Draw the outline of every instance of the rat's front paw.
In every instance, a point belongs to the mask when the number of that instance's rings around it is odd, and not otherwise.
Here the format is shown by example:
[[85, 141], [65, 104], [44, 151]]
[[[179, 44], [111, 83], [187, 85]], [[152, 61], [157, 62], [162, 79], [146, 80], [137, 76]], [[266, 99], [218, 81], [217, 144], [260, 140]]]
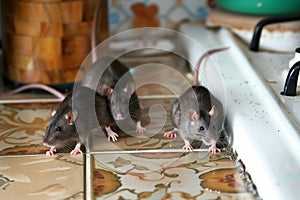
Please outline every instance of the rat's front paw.
[[145, 133], [146, 131], [146, 129], [141, 126], [141, 122], [139, 120], [136, 125], [136, 133], [141, 134]]
[[118, 134], [113, 131], [112, 131], [110, 127], [107, 127], [105, 128], [108, 136], [108, 141], [116, 142], [117, 141], [117, 137], [119, 137]]
[[56, 150], [55, 146], [52, 146], [49, 151], [46, 152], [46, 155], [49, 156], [53, 156], [57, 150]]
[[70, 155], [74, 156], [78, 154], [83, 154], [83, 152], [79, 149], [75, 149], [71, 151], [70, 154]]
[[141, 134], [145, 133], [146, 131], [146, 129], [140, 126], [137, 126], [136, 129], [136, 133]]
[[186, 151], [187, 152], [192, 152], [193, 151], [193, 147], [190, 145], [184, 145], [182, 149]]
[[118, 134], [112, 131], [108, 133], [108, 141], [116, 142], [118, 140], [117, 137], [119, 137]]
[[215, 154], [219, 152], [221, 152], [221, 150], [215, 146], [211, 146], [209, 149], [209, 151], [211, 154]]
[[172, 138], [176, 138], [177, 136], [177, 129], [174, 129], [174, 130], [164, 133], [164, 137], [172, 139]]
[[70, 153], [70, 155], [74, 156], [78, 154], [83, 154], [83, 153], [80, 148], [81, 147], [81, 143], [77, 143], [75, 147]]

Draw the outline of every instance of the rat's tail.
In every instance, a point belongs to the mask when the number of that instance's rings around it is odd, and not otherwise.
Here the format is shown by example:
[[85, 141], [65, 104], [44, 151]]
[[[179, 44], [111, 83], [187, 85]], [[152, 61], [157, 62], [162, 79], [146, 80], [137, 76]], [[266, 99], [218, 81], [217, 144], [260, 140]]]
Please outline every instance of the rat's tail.
[[196, 65], [195, 72], [194, 70], [193, 86], [198, 86], [199, 84], [198, 78], [200, 67], [201, 64], [204, 59], [212, 54], [222, 51], [229, 49], [229, 47], [220, 47], [222, 48], [218, 48], [209, 50], [202, 55], [199, 59]]

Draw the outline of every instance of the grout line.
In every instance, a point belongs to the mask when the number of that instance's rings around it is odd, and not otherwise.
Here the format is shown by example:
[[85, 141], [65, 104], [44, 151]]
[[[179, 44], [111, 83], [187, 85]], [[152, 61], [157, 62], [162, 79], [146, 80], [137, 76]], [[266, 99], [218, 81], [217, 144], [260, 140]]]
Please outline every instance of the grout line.
[[[0, 99], [0, 104], [6, 104], [29, 103], [57, 103], [61, 102], [61, 100], [56, 98], [45, 98], [43, 99]], [[176, 98], [176, 95], [142, 95], [137, 97], [140, 99], [161, 99], [172, 98]]]
[[[188, 153], [187, 151], [180, 149], [153, 149], [145, 150], [141, 149], [139, 150], [115, 150], [101, 151], [89, 152], [85, 153], [88, 155], [105, 154], [124, 154], [141, 153]], [[192, 153], [193, 152], [209, 152], [209, 150], [207, 149], [193, 149]]]
[[86, 200], [92, 200], [93, 198], [93, 189], [92, 185], [93, 173], [92, 166], [94, 166], [94, 157], [89, 154], [87, 154], [85, 155], [84, 174], [84, 195]]
[[142, 95], [137, 97], [140, 99], [162, 99], [171, 98], [175, 98], [178, 96], [174, 95]]

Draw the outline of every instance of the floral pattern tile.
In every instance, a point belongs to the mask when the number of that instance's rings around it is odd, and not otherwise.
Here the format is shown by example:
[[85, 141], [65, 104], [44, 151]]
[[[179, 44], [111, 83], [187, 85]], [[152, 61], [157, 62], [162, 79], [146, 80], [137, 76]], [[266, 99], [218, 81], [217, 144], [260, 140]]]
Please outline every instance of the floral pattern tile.
[[[119, 133], [120, 137], [119, 137], [117, 142], [108, 142], [106, 136], [103, 132], [99, 133], [99, 132], [94, 133], [93, 138], [93, 147], [92, 152], [110, 151], [115, 150], [119, 151], [128, 150], [142, 150], [165, 149], [172, 149], [176, 148], [181, 149], [183, 142], [180, 137], [173, 139], [164, 138], [163, 134], [167, 131], [172, 129], [173, 127], [170, 121], [170, 106], [174, 100], [173, 98], [167, 98], [165, 99], [141, 99], [141, 104], [143, 108], [142, 115], [142, 124], [148, 131], [144, 134], [140, 135], [136, 133], [134, 127], [133, 127], [132, 131], [126, 131], [126, 133]], [[127, 123], [124, 123], [126, 128]]]
[[83, 156], [79, 155], [71, 158], [69, 155], [59, 155], [51, 157], [47, 157], [43, 155], [35, 155], [33, 156], [4, 156], [0, 157], [0, 193], [1, 199], [21, 199], [25, 200], [36, 199], [71, 199], [78, 200], [84, 198], [84, 162]]
[[20, 104], [18, 105], [0, 105], [0, 154], [34, 154], [43, 152], [47, 149], [41, 145], [44, 134], [50, 118], [50, 109], [56, 105], [47, 105], [48, 108], [40, 108], [36, 104], [33, 108], [27, 104]]
[[[148, 86], [137, 91], [140, 98], [142, 110], [142, 125], [146, 127], [148, 131], [144, 136], [138, 136], [134, 131], [122, 134], [116, 143], [108, 142], [106, 136], [97, 132], [93, 135], [93, 145], [87, 154], [79, 155], [72, 157], [67, 153], [59, 152], [53, 156], [46, 156], [45, 152], [49, 149], [42, 145], [42, 140], [50, 118], [51, 109], [55, 109], [57, 103], [0, 104], [0, 193], [1, 199], [65, 199], [71, 200], [92, 199], [199, 199], [234, 199], [238, 200], [247, 199], [255, 199], [253, 195], [248, 191], [235, 166], [235, 161], [232, 157], [231, 152], [227, 152], [224, 148], [222, 153], [211, 156], [205, 148], [198, 149], [192, 153], [185, 153], [180, 150], [183, 144], [182, 138], [168, 139], [163, 137], [163, 133], [173, 128], [170, 119], [170, 109], [174, 99], [169, 91], [162, 87]], [[173, 57], [162, 59], [169, 66], [179, 67], [173, 71], [180, 71], [186, 78], [190, 72], [186, 66]], [[181, 93], [183, 86], [170, 74], [156, 73], [157, 78], [162, 80], [168, 77], [167, 81], [177, 87], [176, 93]], [[138, 59], [132, 59], [128, 62], [130, 66], [142, 65], [146, 58]], [[144, 73], [143, 80], [154, 78], [146, 76], [152, 73]]]
[[224, 153], [213, 156], [209, 156], [206, 152], [195, 152], [187, 154], [186, 153], [166, 152], [162, 153], [158, 152], [154, 153], [112, 154], [96, 154], [91, 156], [91, 165], [93, 169], [93, 177], [91, 183], [93, 190], [94, 199], [255, 199], [251, 193], [247, 192], [246, 186], [235, 168], [234, 163], [228, 154]]

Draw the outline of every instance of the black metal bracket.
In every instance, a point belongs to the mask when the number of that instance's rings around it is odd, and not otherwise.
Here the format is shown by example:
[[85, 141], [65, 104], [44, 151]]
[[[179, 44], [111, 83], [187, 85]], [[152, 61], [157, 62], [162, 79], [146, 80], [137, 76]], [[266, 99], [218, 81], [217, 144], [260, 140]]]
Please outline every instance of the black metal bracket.
[[259, 51], [259, 44], [262, 31], [264, 27], [265, 26], [271, 24], [277, 23], [288, 22], [293, 21], [300, 20], [300, 16], [298, 13], [297, 15], [279, 16], [273, 17], [269, 17], [264, 19], [257, 23], [257, 24], [255, 27], [254, 31], [250, 45], [250, 50], [253, 51]]
[[295, 63], [289, 71], [289, 73], [288, 73], [284, 87], [284, 91], [280, 93], [282, 94], [280, 95], [291, 96], [296, 96], [297, 85], [299, 73], [300, 67], [300, 61], [299, 61]]

